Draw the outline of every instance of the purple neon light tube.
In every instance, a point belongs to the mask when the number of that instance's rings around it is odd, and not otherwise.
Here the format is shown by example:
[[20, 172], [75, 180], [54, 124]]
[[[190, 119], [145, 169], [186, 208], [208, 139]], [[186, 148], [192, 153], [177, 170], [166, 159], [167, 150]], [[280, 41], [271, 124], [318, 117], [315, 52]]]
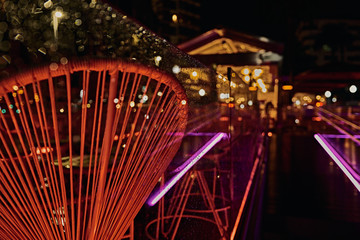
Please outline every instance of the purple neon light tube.
[[169, 133], [169, 135], [182, 136], [213, 136], [217, 134], [217, 132], [195, 132], [197, 133], [193, 132], [189, 132], [184, 134], [182, 133]]
[[[339, 134], [322, 134], [320, 135], [326, 138], [332, 138], [343, 139], [347, 139], [352, 138], [352, 136]], [[360, 135], [352, 135], [356, 138], [360, 138]]]
[[329, 155], [340, 168], [345, 174], [357, 189], [360, 193], [360, 185], [359, 180], [360, 182], [360, 177], [351, 167], [346, 161], [329, 143], [321, 134], [315, 134], [314, 136], [315, 138], [323, 148]]
[[207, 152], [215, 146], [218, 142], [227, 137], [226, 133], [221, 132], [219, 133], [218, 133], [213, 137], [204, 145], [193, 155], [185, 162], [178, 168], [182, 170], [180, 171], [174, 176], [160, 189], [154, 194], [149, 197], [148, 203], [150, 206], [154, 206], [175, 184], [185, 175], [187, 171], [193, 167]]

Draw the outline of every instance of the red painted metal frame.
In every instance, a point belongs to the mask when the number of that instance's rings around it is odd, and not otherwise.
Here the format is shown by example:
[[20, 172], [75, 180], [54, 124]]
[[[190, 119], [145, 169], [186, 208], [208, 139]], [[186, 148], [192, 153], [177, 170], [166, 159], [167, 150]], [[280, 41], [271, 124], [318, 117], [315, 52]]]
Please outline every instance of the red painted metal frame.
[[[49, 65], [30, 69], [2, 81], [0, 88], [0, 106], [5, 113], [0, 115], [0, 237], [8, 239], [120, 239], [125, 236], [136, 215], [177, 151], [186, 125], [188, 107], [185, 92], [176, 79], [165, 73], [149, 67], [114, 59], [92, 59], [88, 60], [73, 60], [64, 65], [53, 63]], [[149, 95], [148, 101], [133, 105], [139, 92]], [[82, 100], [78, 101], [73, 93], [82, 88]], [[168, 148], [154, 151], [167, 144]], [[74, 106], [78, 108], [77, 112], [73, 110]]]

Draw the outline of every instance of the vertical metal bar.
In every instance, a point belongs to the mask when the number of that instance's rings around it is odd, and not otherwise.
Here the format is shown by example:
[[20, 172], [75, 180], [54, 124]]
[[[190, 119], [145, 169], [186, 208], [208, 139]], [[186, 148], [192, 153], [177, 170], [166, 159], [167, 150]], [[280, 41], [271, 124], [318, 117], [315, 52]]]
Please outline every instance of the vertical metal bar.
[[[229, 106], [229, 139], [230, 149], [229, 153], [230, 157], [230, 184], [229, 182], [230, 188], [230, 198], [231, 202], [233, 201], [234, 197], [234, 186], [233, 179], [234, 175], [233, 170], [233, 164], [234, 166], [233, 160], [231, 148], [232, 144], [231, 126], [232, 122], [232, 107]], [[231, 67], [228, 67], [227, 70], [227, 75], [229, 83], [229, 102], [230, 104], [231, 96]]]
[[93, 239], [95, 238], [99, 222], [97, 220], [99, 217], [101, 209], [101, 202], [103, 201], [103, 197], [105, 188], [106, 181], [106, 177], [111, 149], [110, 148], [112, 140], [111, 138], [112, 134], [113, 123], [115, 112], [115, 106], [113, 100], [116, 96], [118, 80], [118, 71], [117, 69], [110, 74], [109, 94], [106, 118], [106, 122], [105, 126], [102, 150], [101, 156], [100, 172], [99, 180], [97, 189], [95, 206], [93, 220], [90, 237], [89, 239]]
[[130, 240], [134, 240], [134, 220], [133, 220], [130, 227]]

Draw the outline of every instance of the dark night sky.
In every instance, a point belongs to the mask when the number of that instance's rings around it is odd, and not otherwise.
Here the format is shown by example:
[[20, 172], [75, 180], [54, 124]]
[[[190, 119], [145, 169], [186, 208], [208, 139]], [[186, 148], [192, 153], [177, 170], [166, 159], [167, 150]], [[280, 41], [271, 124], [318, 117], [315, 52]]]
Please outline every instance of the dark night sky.
[[343, 19], [352, 18], [359, 18], [360, 14], [358, 9], [353, 1], [345, 0], [340, 1], [328, 0], [257, 0], [239, 1], [223, 0], [219, 1], [211, 0], [204, 4], [205, 19], [209, 19], [209, 26], [218, 24], [222, 24], [237, 30], [258, 35], [262, 35], [278, 41], [287, 41], [288, 35], [292, 33], [296, 27], [298, 20], [322, 18], [339, 18]]
[[[265, 36], [271, 39], [282, 42], [286, 42], [296, 26], [297, 21], [304, 19], [325, 18], [340, 18], [344, 19], [351, 18], [360, 18], [359, 10], [353, 1], [349, 0], [336, 1], [332, 0], [251, 0], [244, 1], [225, 0], [202, 0], [202, 19], [204, 31], [212, 29], [216, 27], [226, 27], [246, 33]], [[138, 16], [146, 16], [147, 11], [151, 11], [151, 0], [133, 0], [127, 1], [109, 0], [117, 5], [122, 10], [132, 17], [135, 11]], [[151, 19], [139, 19], [139, 21], [151, 29]]]

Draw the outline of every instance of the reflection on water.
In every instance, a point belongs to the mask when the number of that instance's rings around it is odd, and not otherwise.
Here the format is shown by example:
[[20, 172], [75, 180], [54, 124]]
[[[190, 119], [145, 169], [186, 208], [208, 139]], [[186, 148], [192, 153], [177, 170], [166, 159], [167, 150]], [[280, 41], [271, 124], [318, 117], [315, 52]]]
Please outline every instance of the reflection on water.
[[322, 135], [331, 145], [343, 158], [359, 175], [360, 172], [360, 146], [358, 145], [348, 137], [344, 135]]

